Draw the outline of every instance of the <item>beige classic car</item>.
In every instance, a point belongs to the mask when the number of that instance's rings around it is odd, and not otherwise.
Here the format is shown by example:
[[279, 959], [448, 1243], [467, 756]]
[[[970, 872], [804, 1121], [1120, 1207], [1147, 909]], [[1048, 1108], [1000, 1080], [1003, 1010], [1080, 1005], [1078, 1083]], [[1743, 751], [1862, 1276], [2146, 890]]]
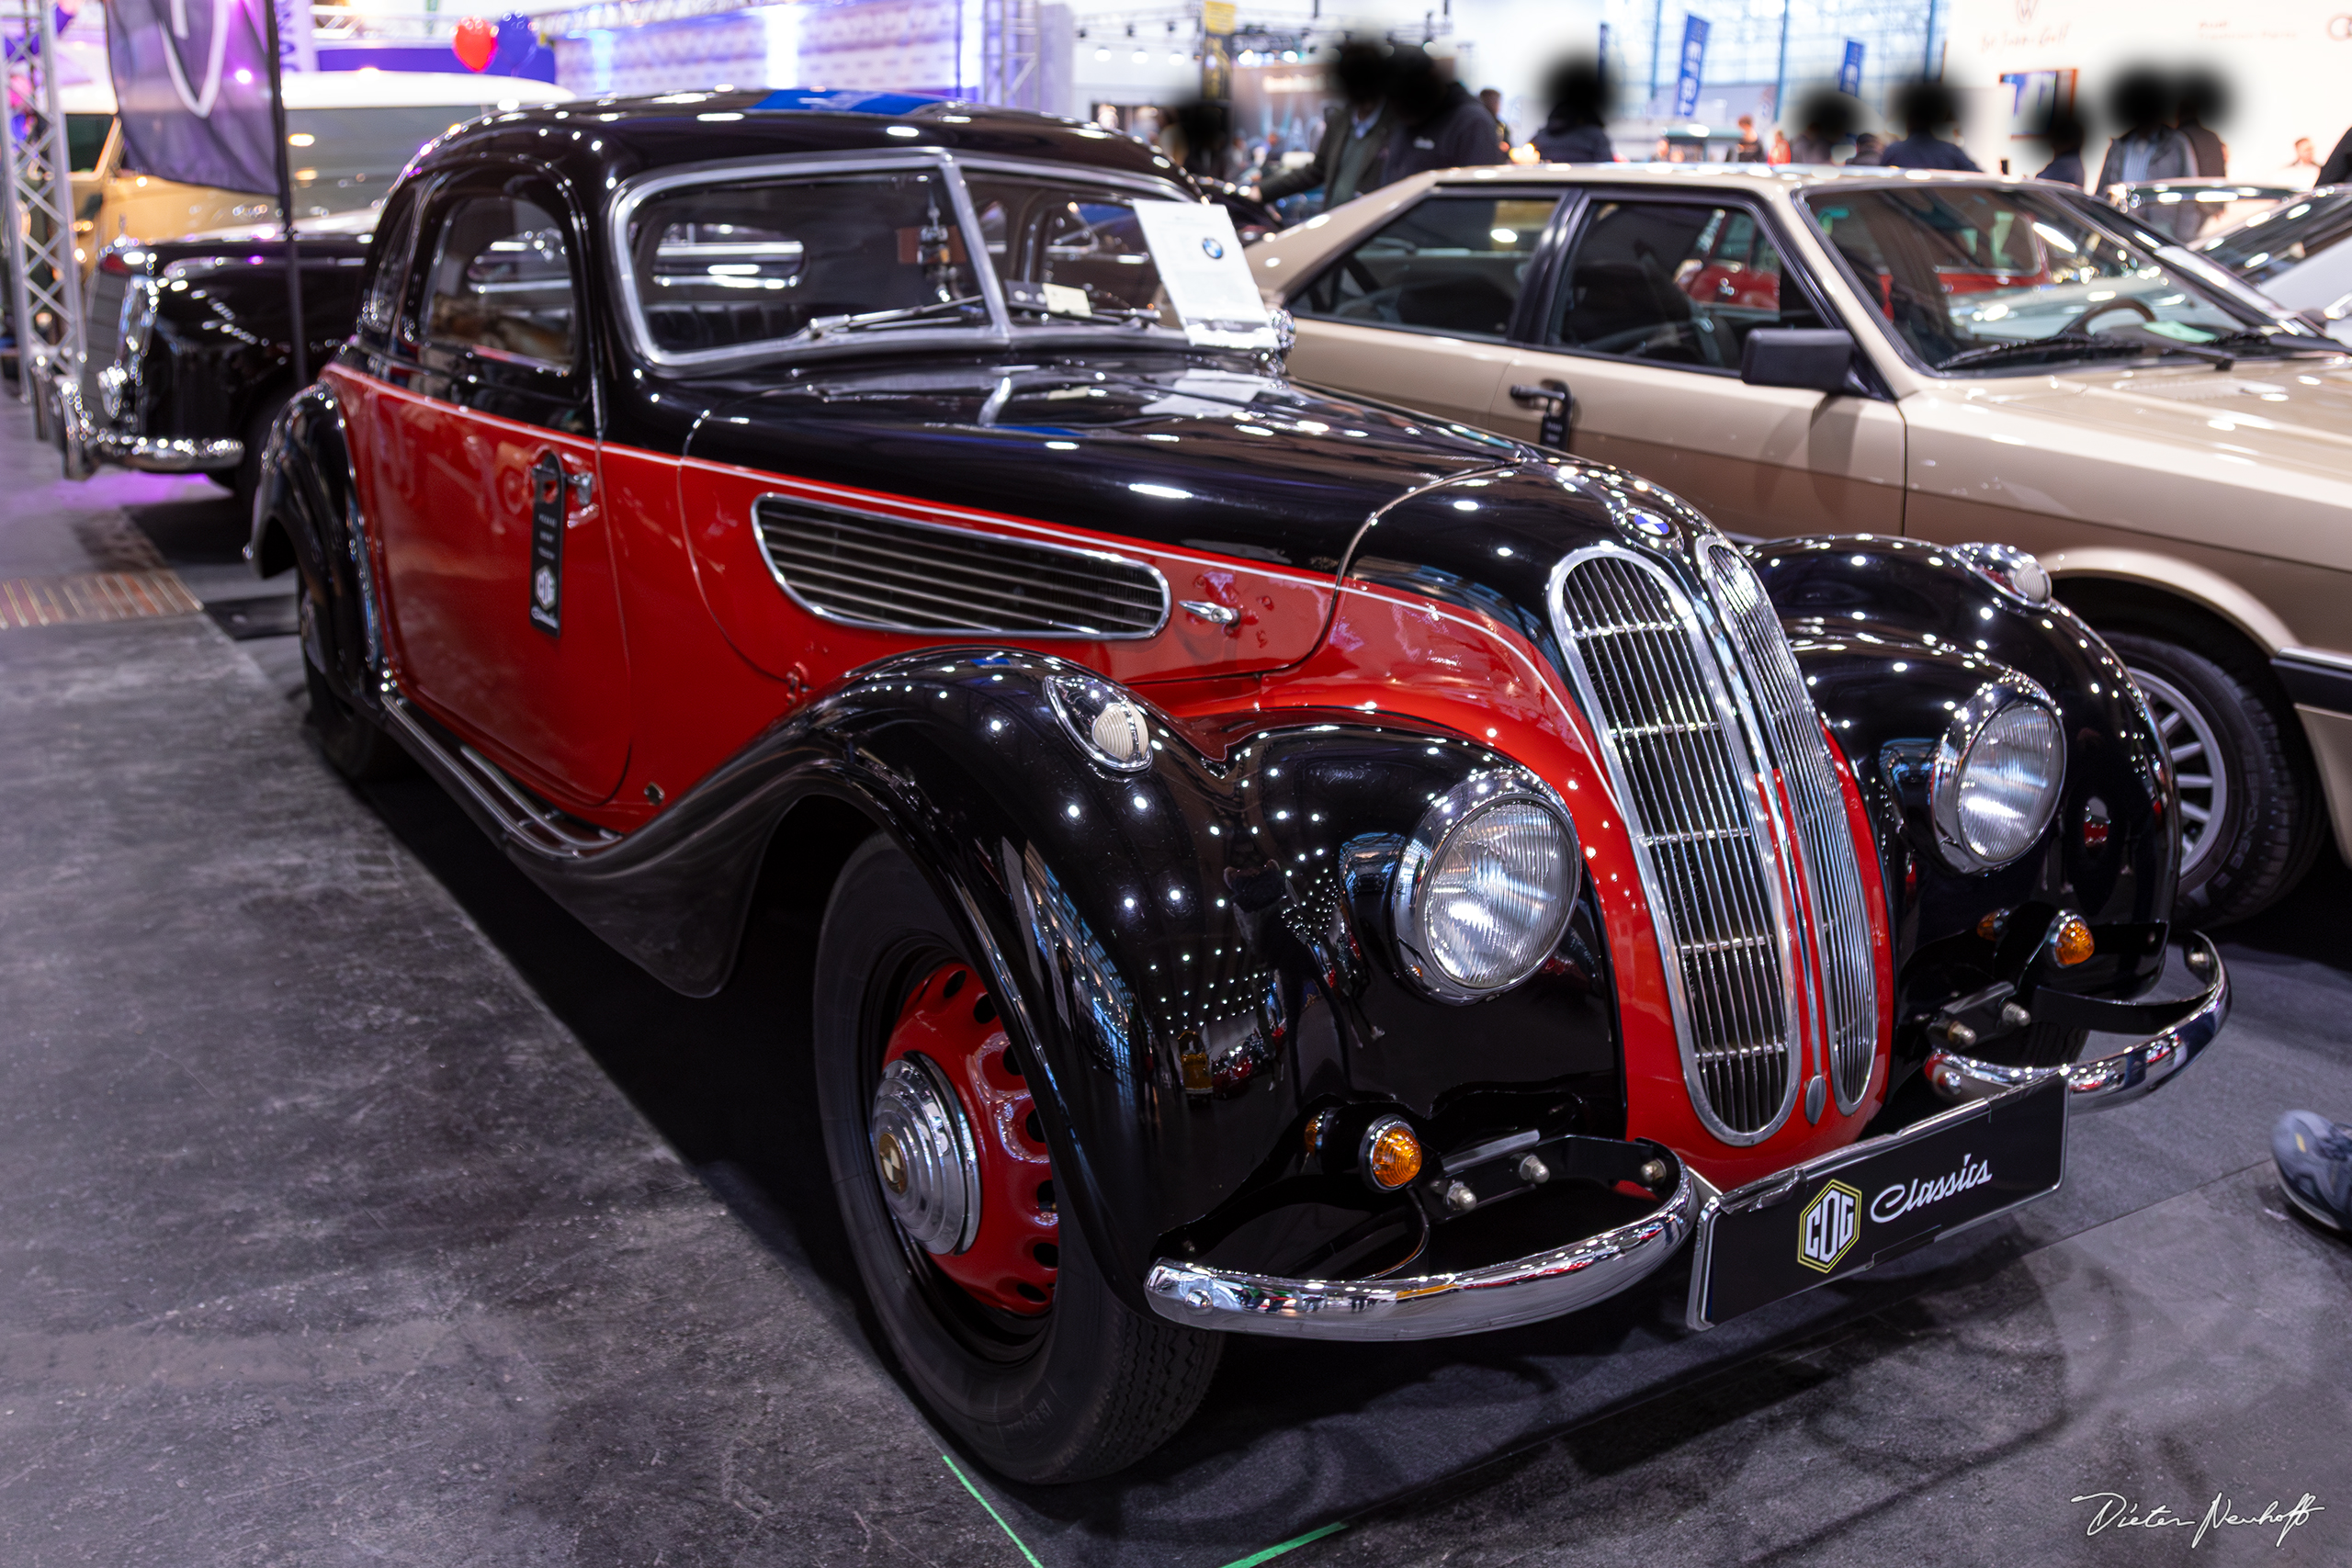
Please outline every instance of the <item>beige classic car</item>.
[[2179, 918], [2211, 923], [2246, 916], [2281, 896], [2307, 869], [2332, 821], [2338, 848], [2352, 852], [2352, 357], [2157, 231], [2068, 186], [1919, 171], [1787, 171], [1765, 165], [1552, 165], [1444, 172], [1399, 182], [1250, 248], [1258, 283], [1295, 318], [1293, 376], [1626, 467], [1690, 500], [1732, 534], [1766, 538], [1834, 531], [2015, 546], [2010, 573], [2079, 610], [2130, 668], [2172, 747], [2184, 838]]

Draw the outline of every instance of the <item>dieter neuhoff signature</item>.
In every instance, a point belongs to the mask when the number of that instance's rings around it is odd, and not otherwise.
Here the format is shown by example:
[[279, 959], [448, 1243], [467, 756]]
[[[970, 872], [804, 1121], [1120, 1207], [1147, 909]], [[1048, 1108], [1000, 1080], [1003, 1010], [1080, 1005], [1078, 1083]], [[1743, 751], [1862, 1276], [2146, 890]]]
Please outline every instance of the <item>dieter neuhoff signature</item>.
[[2162, 1504], [2145, 1507], [2120, 1493], [2098, 1492], [2072, 1497], [2072, 1503], [2095, 1505], [2086, 1532], [2092, 1537], [2110, 1529], [2194, 1528], [2191, 1547], [2202, 1542], [2209, 1531], [2223, 1527], [2253, 1526], [2278, 1529], [2277, 1545], [2283, 1547], [2288, 1534], [2324, 1509], [2308, 1492], [2290, 1506], [2274, 1499], [2251, 1517], [2235, 1512], [2235, 1501], [2219, 1492], [2200, 1516], [2183, 1515]]

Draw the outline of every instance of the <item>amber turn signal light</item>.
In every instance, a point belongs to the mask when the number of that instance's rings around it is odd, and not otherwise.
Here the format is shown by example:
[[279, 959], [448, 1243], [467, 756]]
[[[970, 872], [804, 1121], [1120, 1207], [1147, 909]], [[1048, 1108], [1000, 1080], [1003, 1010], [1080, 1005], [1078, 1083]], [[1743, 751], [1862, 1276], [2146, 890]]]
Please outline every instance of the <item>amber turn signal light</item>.
[[2069, 913], [2062, 919], [2052, 939], [2052, 949], [2056, 963], [2063, 967], [2074, 967], [2090, 959], [2096, 952], [2094, 936], [2090, 927], [2079, 915]]
[[1378, 1118], [1367, 1128], [1362, 1148], [1361, 1167], [1368, 1181], [1381, 1190], [1396, 1190], [1413, 1181], [1422, 1168], [1423, 1152], [1416, 1135], [1403, 1119], [1392, 1115]]

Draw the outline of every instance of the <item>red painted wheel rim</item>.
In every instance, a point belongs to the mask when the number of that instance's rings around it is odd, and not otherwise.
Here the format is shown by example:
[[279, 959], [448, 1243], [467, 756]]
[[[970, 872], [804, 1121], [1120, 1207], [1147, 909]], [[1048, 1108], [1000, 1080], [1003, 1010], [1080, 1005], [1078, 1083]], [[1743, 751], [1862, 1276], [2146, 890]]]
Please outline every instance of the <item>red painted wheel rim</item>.
[[959, 1253], [928, 1255], [939, 1270], [983, 1305], [1031, 1317], [1050, 1306], [1057, 1265], [1057, 1216], [1052, 1202], [1051, 1168], [1028, 1084], [1008, 1061], [1011, 1043], [992, 999], [969, 964], [950, 960], [933, 970], [907, 998], [890, 1032], [882, 1065], [918, 1053], [944, 1070], [969, 1127], [978, 1168], [979, 1219], [974, 1241]]

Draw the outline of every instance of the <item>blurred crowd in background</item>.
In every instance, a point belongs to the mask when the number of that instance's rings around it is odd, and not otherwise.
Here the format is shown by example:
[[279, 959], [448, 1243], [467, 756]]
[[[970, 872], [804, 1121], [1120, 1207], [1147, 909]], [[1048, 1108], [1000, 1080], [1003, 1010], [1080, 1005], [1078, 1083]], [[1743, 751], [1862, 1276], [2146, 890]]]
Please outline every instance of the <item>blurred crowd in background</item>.
[[[1889, 93], [1885, 114], [1874, 117], [1858, 98], [1826, 86], [1797, 97], [1780, 124], [1739, 115], [1735, 141], [1710, 136], [1705, 127], [1628, 141], [1611, 133], [1614, 85], [1598, 61], [1568, 59], [1550, 73], [1543, 123], [1514, 127], [1503, 115], [1503, 95], [1492, 86], [1476, 92], [1451, 73], [1453, 62], [1411, 46], [1348, 42], [1325, 56], [1329, 103], [1317, 124], [1293, 120], [1256, 139], [1235, 131], [1227, 106], [1200, 102], [1134, 112], [1124, 128], [1159, 147], [1197, 176], [1227, 183], [1274, 206], [1292, 222], [1424, 170], [1483, 164], [1646, 161], [1981, 170], [1958, 140], [1955, 96], [1936, 81], [1914, 80]], [[2352, 179], [2352, 130], [2321, 159], [2312, 138], [2297, 138], [2291, 149], [2241, 150], [2235, 157], [2223, 133], [2230, 96], [2211, 72], [2139, 67], [2120, 72], [2108, 84], [2084, 83], [2078, 101], [2048, 109], [2031, 142], [2033, 165], [1987, 171], [2035, 176], [2114, 196], [2157, 182], [2235, 177], [2285, 192]]]

